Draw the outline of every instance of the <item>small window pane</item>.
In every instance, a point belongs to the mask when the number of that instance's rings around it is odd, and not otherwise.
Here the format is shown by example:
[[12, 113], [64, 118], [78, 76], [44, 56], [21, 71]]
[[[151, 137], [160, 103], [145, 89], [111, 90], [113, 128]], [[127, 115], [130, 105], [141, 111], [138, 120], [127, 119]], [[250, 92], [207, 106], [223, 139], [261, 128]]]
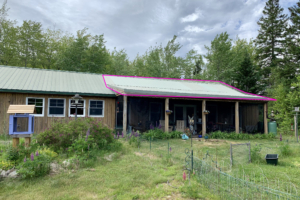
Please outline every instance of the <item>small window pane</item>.
[[64, 108], [60, 108], [55, 107], [51, 108], [49, 110], [49, 115], [63, 115], [64, 113]]
[[103, 114], [103, 109], [92, 109], [91, 107], [90, 111], [90, 115], [99, 115], [99, 116]]
[[43, 99], [35, 99], [37, 103], [43, 103]]
[[30, 98], [29, 100], [28, 98], [28, 105], [34, 105], [35, 103], [35, 99]]
[[[77, 116], [78, 115], [83, 115], [84, 113], [84, 109], [82, 108], [77, 108]], [[71, 115], [75, 115], [76, 109], [76, 108], [70, 108], [70, 113]]]
[[36, 113], [39, 114], [44, 114], [42, 112], [43, 108], [41, 107], [36, 107]]
[[97, 107], [97, 102], [95, 101], [90, 101], [90, 107]]

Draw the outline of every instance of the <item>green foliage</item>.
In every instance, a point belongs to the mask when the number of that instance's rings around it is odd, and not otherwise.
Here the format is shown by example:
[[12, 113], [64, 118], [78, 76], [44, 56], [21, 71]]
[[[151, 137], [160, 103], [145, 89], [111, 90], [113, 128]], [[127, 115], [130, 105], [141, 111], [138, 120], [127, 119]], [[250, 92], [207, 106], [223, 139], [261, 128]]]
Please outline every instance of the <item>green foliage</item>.
[[12, 161], [17, 162], [15, 161], [19, 160], [20, 156], [17, 148], [12, 148], [14, 147], [10, 146], [6, 149], [6, 155], [5, 153], [6, 158], [8, 161]]
[[[99, 148], [103, 149], [107, 147], [108, 144], [114, 142], [113, 134], [111, 130], [107, 127], [102, 124], [101, 121], [93, 118], [80, 118], [76, 120], [68, 120], [64, 121], [57, 120], [53, 122], [51, 128], [41, 133], [36, 137], [40, 145], [44, 145], [43, 144], [52, 148], [56, 151], [58, 151], [61, 149], [65, 149], [72, 146], [74, 142], [79, 136], [86, 137], [88, 130], [89, 132], [90, 138], [93, 138], [93, 143], [97, 144]], [[87, 149], [87, 145], [83, 148]]]
[[141, 143], [140, 138], [139, 137], [131, 136], [129, 140], [129, 144], [132, 145], [132, 146], [137, 148], [140, 147]]
[[257, 145], [255, 146], [251, 146], [251, 162], [254, 163], [259, 163], [263, 161], [261, 157], [261, 146]]
[[17, 168], [17, 172], [23, 177], [21, 178], [31, 178], [45, 175], [49, 173], [50, 169], [50, 158], [42, 154], [37, 155], [39, 156], [33, 156], [33, 160], [32, 161], [30, 157], [25, 160], [19, 164], [16, 168]]
[[255, 41], [257, 46], [257, 58], [263, 74], [265, 78], [265, 84], [270, 85], [274, 85], [275, 81], [276, 73], [280, 72], [285, 66], [282, 62], [282, 57], [284, 51], [285, 51], [284, 47], [285, 37], [286, 28], [288, 19], [286, 14], [283, 14], [283, 8], [279, 4], [279, 0], [268, 0], [264, 8], [263, 12], [263, 16], [259, 19], [258, 24], [260, 27], [259, 33]]
[[180, 189], [183, 194], [183, 196], [188, 198], [195, 199], [200, 199], [200, 198], [202, 199], [203, 197], [200, 192], [199, 187], [199, 185], [193, 182], [193, 184], [189, 185], [190, 184], [186, 184], [182, 187]]
[[287, 143], [285, 144], [281, 144], [279, 148], [280, 150], [281, 155], [286, 156], [290, 156], [292, 153], [292, 151], [289, 144]]
[[275, 135], [271, 133], [269, 134], [250, 134], [238, 133], [240, 134], [233, 132], [229, 133], [218, 131], [217, 131], [210, 134], [209, 138], [216, 139], [232, 139], [241, 140], [258, 139], [271, 139], [275, 138]]

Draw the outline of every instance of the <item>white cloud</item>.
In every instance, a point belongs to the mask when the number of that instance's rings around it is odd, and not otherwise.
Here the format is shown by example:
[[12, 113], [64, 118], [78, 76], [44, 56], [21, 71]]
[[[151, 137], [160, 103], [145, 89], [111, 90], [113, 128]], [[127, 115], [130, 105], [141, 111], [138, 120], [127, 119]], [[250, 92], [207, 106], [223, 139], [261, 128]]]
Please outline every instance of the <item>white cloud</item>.
[[205, 30], [196, 26], [187, 25], [189, 26], [185, 27], [184, 31], [190, 32], [199, 33], [203, 31], [205, 31]]
[[195, 21], [199, 18], [201, 14], [199, 10], [196, 10], [196, 12], [186, 16], [180, 19], [181, 22], [191, 22]]

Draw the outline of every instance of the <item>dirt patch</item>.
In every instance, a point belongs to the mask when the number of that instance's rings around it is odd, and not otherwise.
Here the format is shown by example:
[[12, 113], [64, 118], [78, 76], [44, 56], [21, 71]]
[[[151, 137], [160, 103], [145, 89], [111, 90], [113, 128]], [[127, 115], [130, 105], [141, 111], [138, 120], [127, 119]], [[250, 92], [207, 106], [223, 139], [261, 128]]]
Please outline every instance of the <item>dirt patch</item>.
[[144, 154], [139, 152], [135, 152], [134, 151], [135, 155], [140, 156], [147, 157], [151, 159], [157, 159], [157, 157], [151, 154]]

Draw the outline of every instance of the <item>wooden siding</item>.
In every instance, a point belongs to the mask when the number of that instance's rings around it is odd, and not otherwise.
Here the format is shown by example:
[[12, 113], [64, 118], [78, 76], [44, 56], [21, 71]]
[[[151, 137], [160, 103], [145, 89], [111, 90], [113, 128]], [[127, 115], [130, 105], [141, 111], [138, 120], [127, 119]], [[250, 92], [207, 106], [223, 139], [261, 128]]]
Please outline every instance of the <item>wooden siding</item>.
[[[35, 119], [35, 128], [34, 126], [35, 133], [41, 132], [50, 127], [52, 122], [56, 119], [60, 119], [63, 117], [48, 117], [48, 98], [61, 98], [66, 99], [65, 112], [65, 118], [69, 118], [69, 99], [73, 96], [55, 95], [32, 94], [20, 93], [0, 93], [0, 134], [6, 133], [8, 134], [9, 119], [9, 115], [7, 112], [9, 105], [26, 105], [26, 97], [30, 97], [43, 98], [45, 99], [44, 104], [44, 117], [40, 117], [36, 116]], [[108, 126], [109, 128], [114, 129], [115, 127], [115, 98], [97, 97], [86, 96], [82, 96], [85, 101], [86, 106], [85, 109], [85, 116], [88, 116], [89, 100], [104, 100], [104, 117], [102, 117], [102, 122]]]

